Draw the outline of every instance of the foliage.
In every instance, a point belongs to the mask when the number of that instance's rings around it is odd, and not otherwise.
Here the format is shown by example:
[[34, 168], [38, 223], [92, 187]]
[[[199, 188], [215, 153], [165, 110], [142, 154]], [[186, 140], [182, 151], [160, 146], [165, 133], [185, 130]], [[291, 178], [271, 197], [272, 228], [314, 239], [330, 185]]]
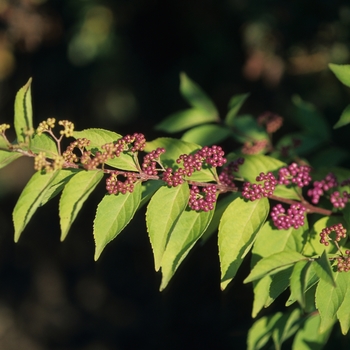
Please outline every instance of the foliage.
[[[7, 124], [0, 125], [0, 167], [4, 167], [20, 157], [33, 157], [36, 171], [23, 190], [13, 211], [14, 238], [17, 242], [26, 226], [38, 208], [60, 194], [59, 209], [61, 240], [65, 239], [82, 206], [101, 181], [105, 180], [107, 193], [97, 207], [93, 228], [96, 249], [95, 260], [99, 258], [107, 244], [116, 238], [129, 223], [140, 208], [146, 204], [146, 224], [154, 256], [155, 270], [162, 273], [161, 290], [167, 287], [181, 263], [200, 238], [204, 241], [217, 231], [221, 274], [221, 288], [225, 289], [236, 275], [244, 260], [251, 259], [251, 272], [243, 282], [253, 284], [254, 298], [252, 316], [256, 317], [262, 309], [271, 305], [288, 287], [291, 295], [286, 302], [288, 310], [259, 318], [248, 332], [247, 349], [261, 349], [271, 341], [278, 350], [285, 341], [294, 336], [292, 349], [321, 348], [326, 343], [333, 326], [338, 322], [344, 335], [349, 332], [350, 256], [347, 232], [349, 226], [350, 170], [329, 165], [329, 158], [317, 159], [317, 168], [307, 158], [315, 148], [320, 155], [329, 148], [331, 131], [322, 115], [311, 105], [297, 97], [293, 97], [295, 120], [301, 131], [283, 135], [275, 144], [271, 138], [282, 125], [284, 118], [268, 111], [255, 118], [251, 115], [239, 115], [240, 106], [247, 100], [248, 94], [233, 96], [229, 102], [227, 115], [222, 120], [214, 103], [189, 77], [181, 73], [180, 92], [192, 108], [170, 116], [157, 125], [158, 130], [172, 133], [185, 131], [181, 139], [162, 137], [149, 142], [139, 133], [123, 136], [111, 131], [95, 128], [76, 131], [72, 122], [65, 120], [57, 122], [62, 128], [57, 136], [54, 132], [56, 122], [53, 118], [43, 121], [34, 131], [31, 100], [31, 79], [16, 95], [14, 125], [16, 140], [10, 142], [6, 136]], [[330, 68], [345, 85], [349, 86], [350, 67], [331, 64]], [[348, 105], [334, 128], [338, 128], [350, 122]], [[225, 156], [223, 149], [215, 144], [223, 142], [238, 146]], [[72, 140], [66, 149], [62, 151], [62, 140], [66, 137]]]

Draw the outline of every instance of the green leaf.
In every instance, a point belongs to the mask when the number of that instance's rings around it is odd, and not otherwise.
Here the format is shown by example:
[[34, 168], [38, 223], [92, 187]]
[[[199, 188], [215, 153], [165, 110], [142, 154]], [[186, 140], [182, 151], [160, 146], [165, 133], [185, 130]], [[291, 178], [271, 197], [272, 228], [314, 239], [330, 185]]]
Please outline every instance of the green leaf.
[[218, 119], [218, 112], [214, 104], [210, 98], [206, 94], [202, 89], [183, 72], [180, 75], [180, 91], [182, 95], [192, 107], [202, 109], [209, 115], [217, 121]]
[[58, 155], [57, 145], [55, 141], [50, 137], [46, 134], [40, 134], [42, 135], [35, 134], [31, 141], [30, 148], [32, 152], [37, 154], [40, 152], [45, 152], [46, 156], [49, 158], [53, 158], [53, 157]]
[[276, 253], [266, 258], [260, 260], [254, 267], [249, 275], [244, 281], [244, 283], [248, 283], [261, 278], [266, 275], [274, 274], [280, 271], [285, 269], [299, 261], [307, 259], [301, 254], [297, 252], [293, 251], [284, 251], [282, 252]]
[[156, 271], [158, 271], [161, 265], [162, 258], [173, 229], [174, 229], [180, 216], [187, 206], [189, 198], [189, 191], [188, 184], [184, 182], [184, 184], [174, 187], [169, 188], [164, 186], [157, 191], [151, 199], [148, 205], [146, 215], [147, 230], [149, 234], [150, 241], [152, 246]]
[[[269, 172], [273, 172], [277, 173], [279, 169], [286, 166], [286, 164], [274, 158], [268, 156], [262, 155], [244, 155], [244, 163], [239, 168], [239, 176], [252, 183], [258, 183], [255, 178], [262, 172], [266, 173]], [[293, 186], [289, 188], [283, 185], [278, 185], [274, 191], [274, 195], [284, 197], [284, 198], [300, 200], [298, 193], [299, 190]]]
[[[302, 100], [300, 96], [295, 95], [291, 98], [294, 105], [293, 116], [293, 120], [302, 130], [310, 135], [314, 135], [317, 139], [324, 140], [328, 140], [330, 137], [330, 128], [326, 120], [323, 115], [318, 112], [313, 104], [307, 102]], [[317, 125], [317, 128], [314, 126]]]
[[233, 135], [236, 140], [242, 143], [249, 141], [256, 140], [268, 140], [268, 134], [262, 126], [258, 124], [256, 119], [250, 115], [242, 115], [234, 119], [233, 125], [227, 124], [229, 127], [233, 127]]
[[[172, 138], [164, 138], [162, 137], [146, 143], [145, 152], [150, 152], [155, 149], [159, 147], [165, 148], [166, 152], [160, 156], [161, 163], [166, 167], [170, 167], [174, 169], [180, 168], [176, 161], [182, 154], [190, 154], [195, 152], [202, 148], [196, 144]], [[193, 181], [197, 181], [206, 182], [215, 181], [216, 172], [215, 168], [211, 168], [203, 169], [199, 172], [195, 171], [189, 179]]]
[[43, 205], [45, 197], [47, 198], [47, 192], [50, 191], [52, 183], [54, 182], [60, 171], [56, 171], [46, 174], [41, 174], [37, 172], [33, 175], [23, 190], [17, 202], [13, 211], [13, 219], [15, 231], [15, 237], [14, 235], [15, 242], [17, 242], [21, 234], [35, 212], [39, 206]]
[[344, 277], [346, 285], [346, 289], [344, 299], [337, 312], [337, 317], [339, 320], [341, 328], [342, 334], [345, 335], [348, 333], [350, 326], [350, 312], [349, 314], [350, 306], [350, 277], [348, 273], [344, 273]]
[[228, 284], [234, 277], [244, 258], [251, 248], [255, 240], [256, 235], [264, 223], [269, 211], [269, 203], [266, 197], [253, 202], [249, 201], [247, 202], [241, 198], [236, 198], [227, 208], [222, 216], [219, 227], [219, 235], [218, 240], [221, 271], [221, 288], [225, 289]]
[[333, 146], [327, 145], [327, 147], [319, 151], [311, 157], [309, 159], [310, 165], [311, 163], [312, 168], [317, 169], [318, 169], [322, 167], [330, 167], [338, 165], [342, 163], [346, 160], [349, 159], [349, 153], [346, 149], [335, 146]]
[[221, 218], [225, 210], [227, 209], [228, 205], [232, 203], [236, 198], [240, 196], [239, 192], [235, 192], [227, 195], [223, 198], [217, 201], [216, 208], [212, 219], [208, 227], [201, 238], [201, 244], [204, 244], [218, 228]]
[[26, 141], [26, 131], [32, 130], [33, 126], [32, 115], [33, 115], [32, 111], [31, 90], [31, 86], [32, 78], [30, 78], [26, 84], [17, 92], [15, 100], [14, 111], [14, 126], [17, 138], [18, 143]]
[[[252, 259], [251, 263], [252, 267], [261, 259], [282, 251], [296, 251], [301, 252], [303, 248], [305, 239], [308, 232], [307, 224], [295, 230], [293, 227], [287, 230], [277, 230], [269, 219], [264, 225], [257, 236], [252, 252]], [[263, 307], [267, 307], [274, 301], [276, 297], [288, 287], [289, 283], [289, 276], [291, 272], [288, 269], [273, 276], [268, 276], [264, 277], [260, 280], [253, 283], [254, 293], [254, 299], [252, 313], [252, 317], [256, 317], [258, 313]]]
[[96, 248], [94, 257], [95, 261], [99, 258], [105, 246], [115, 238], [125, 227], [133, 217], [139, 206], [141, 199], [141, 183], [135, 183], [134, 192], [125, 194], [111, 195], [107, 194], [98, 205], [94, 222], [94, 228], [93, 232]]
[[331, 285], [335, 287], [335, 282], [334, 277], [326, 251], [324, 250], [322, 254], [319, 259], [315, 259], [313, 263], [312, 262], [312, 266], [315, 272], [321, 280], [323, 280]]
[[4, 167], [12, 162], [17, 159], [23, 156], [23, 155], [17, 152], [13, 152], [9, 151], [0, 150], [0, 169]]
[[280, 318], [278, 320], [275, 325], [273, 329], [272, 336], [275, 346], [275, 350], [280, 350], [284, 341], [285, 341], [289, 338], [294, 334], [295, 334], [299, 327], [300, 311], [299, 309], [295, 309], [286, 313]]
[[322, 333], [328, 330], [335, 322], [337, 318], [337, 312], [344, 300], [348, 287], [348, 277], [346, 273], [342, 272], [336, 272], [334, 275], [334, 279], [336, 284], [336, 288], [329, 283], [322, 279], [318, 283], [316, 291], [316, 306], [320, 314], [321, 318], [321, 322], [319, 332]]
[[342, 113], [339, 120], [337, 122], [333, 127], [333, 129], [336, 129], [341, 127], [350, 123], [350, 105], [348, 105]]
[[99, 170], [92, 170], [88, 171], [81, 171], [74, 176], [66, 185], [62, 193], [59, 204], [59, 212], [61, 232], [61, 241], [63, 241], [67, 235], [70, 228], [81, 208], [83, 204], [92, 192], [103, 177], [103, 171]]
[[197, 212], [189, 209], [184, 211], [183, 211], [176, 223], [170, 235], [168, 243], [164, 252], [161, 264], [162, 278], [160, 290], [163, 290], [167, 285], [181, 263], [207, 228], [213, 216], [214, 209], [208, 212]]
[[322, 350], [328, 339], [332, 328], [325, 332], [321, 334], [319, 333], [320, 317], [318, 313], [313, 313], [305, 319], [304, 323], [300, 326], [299, 330], [294, 338], [292, 350]]
[[329, 67], [338, 79], [339, 80], [345, 85], [349, 87], [350, 87], [350, 65], [339, 65], [331, 63], [330, 62]]
[[174, 133], [182, 131], [193, 127], [199, 125], [213, 122], [217, 122], [218, 120], [217, 116], [215, 115], [208, 114], [208, 112], [202, 109], [196, 108], [192, 108], [181, 111], [172, 114], [163, 120], [155, 126], [155, 129], [158, 130], [170, 133]]
[[146, 181], [142, 183], [142, 187], [141, 200], [139, 207], [140, 208], [147, 203], [154, 194], [160, 187], [164, 186], [164, 182], [160, 180], [153, 180], [151, 181]]
[[211, 124], [204, 124], [206, 125], [201, 125], [191, 129], [185, 133], [183, 135], [181, 139], [185, 141], [192, 142], [202, 146], [209, 145], [217, 144], [221, 142], [227, 138], [232, 132], [227, 128], [223, 127], [219, 125]]
[[270, 338], [273, 330], [275, 328], [276, 324], [283, 315], [281, 312], [275, 314], [270, 316], [265, 316], [256, 321], [253, 325], [248, 332], [247, 343], [247, 350], [257, 350], [261, 349], [266, 345]]
[[[320, 243], [320, 234], [323, 228], [331, 226], [335, 224], [342, 223], [345, 228], [346, 226], [344, 220], [339, 216], [326, 216], [316, 221], [310, 230], [306, 244], [303, 253], [305, 256], [309, 256], [320, 255], [322, 254], [324, 250], [329, 254], [333, 254], [337, 253], [337, 248], [334, 244], [330, 244], [326, 247]], [[347, 239], [348, 238], [343, 238], [338, 242], [340, 246], [344, 245]], [[333, 231], [330, 235], [334, 240], [335, 234]]]
[[[101, 146], [108, 143], [112, 143], [123, 137], [121, 135], [111, 131], [102, 129], [95, 128], [91, 128], [80, 131], [74, 131], [73, 136], [76, 138], [85, 138], [90, 140], [90, 145], [86, 148], [94, 154], [97, 151], [102, 151]], [[107, 161], [106, 160], [106, 164], [118, 169], [129, 171], [133, 171], [138, 170], [134, 159], [130, 154], [126, 153], [121, 153], [119, 157], [116, 157]]]
[[304, 308], [305, 306], [305, 302], [306, 280], [306, 276], [307, 272], [309, 269], [311, 264], [310, 261], [303, 260], [305, 261], [300, 261], [295, 264], [290, 279], [290, 284], [291, 294], [289, 300], [297, 300], [301, 307]]
[[319, 278], [311, 267], [311, 261], [308, 261], [305, 267], [302, 269], [302, 262], [297, 262], [294, 266], [293, 272], [291, 276], [290, 289], [291, 287], [291, 294], [287, 301], [285, 305], [288, 306], [292, 305], [296, 301], [298, 301], [300, 305], [304, 308], [305, 312], [307, 307], [307, 292], [319, 282]]
[[247, 93], [246, 94], [242, 94], [234, 95], [230, 100], [228, 106], [229, 111], [228, 112], [225, 119], [225, 124], [230, 126], [234, 126], [235, 124], [234, 120], [238, 112], [245, 101], [249, 96], [251, 94]]
[[74, 131], [73, 133], [73, 137], [77, 139], [80, 138], [85, 138], [89, 140], [90, 140], [90, 144], [89, 149], [93, 148], [98, 147], [98, 148], [105, 144], [114, 142], [123, 137], [119, 134], [108, 130], [97, 128], [88, 128], [90, 129], [85, 129], [81, 131]]

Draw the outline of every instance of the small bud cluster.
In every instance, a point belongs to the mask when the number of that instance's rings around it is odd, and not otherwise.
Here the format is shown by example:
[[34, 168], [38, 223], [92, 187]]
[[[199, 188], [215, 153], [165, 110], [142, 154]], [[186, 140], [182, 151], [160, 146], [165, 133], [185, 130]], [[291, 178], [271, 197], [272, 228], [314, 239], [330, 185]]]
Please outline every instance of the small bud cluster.
[[148, 175], [157, 175], [158, 172], [156, 168], [158, 162], [159, 163], [160, 162], [160, 158], [161, 154], [165, 153], [165, 149], [163, 148], [156, 148], [158, 149], [152, 151], [146, 155], [145, 155], [143, 159], [142, 168], [143, 172], [147, 174]]
[[345, 252], [345, 256], [340, 256], [337, 260], [337, 271], [340, 272], [346, 272], [350, 271], [350, 250], [346, 250]]
[[117, 141], [115, 145], [115, 154], [118, 158], [122, 152], [127, 151], [133, 152], [133, 153], [144, 150], [146, 144], [146, 140], [143, 134], [139, 133], [135, 133], [132, 135], [127, 135]]
[[320, 198], [324, 193], [326, 191], [332, 188], [337, 186], [338, 184], [336, 177], [333, 173], [329, 173], [323, 180], [319, 181], [314, 181], [313, 184], [313, 188], [309, 189], [307, 193], [307, 195], [311, 198], [311, 202], [314, 204], [318, 204]]
[[263, 140], [249, 141], [245, 142], [241, 150], [241, 151], [243, 154], [252, 155], [262, 153], [267, 147], [269, 143], [269, 141], [265, 139]]
[[74, 128], [74, 124], [70, 121], [66, 120], [62, 120], [57, 123], [65, 128], [64, 129], [60, 131], [60, 134], [65, 136], [67, 137], [71, 137], [73, 136]]
[[10, 128], [10, 125], [8, 124], [1, 124], [0, 127], [0, 134], [4, 134], [6, 130]]
[[339, 242], [341, 239], [346, 237], [346, 230], [341, 223], [339, 223], [325, 228], [321, 231], [320, 235], [321, 239], [320, 238], [320, 243], [326, 245], [324, 246], [328, 246], [329, 244], [329, 240], [332, 240], [329, 236], [331, 232], [335, 232], [336, 236], [334, 241]]
[[211, 185], [203, 187], [201, 189], [197, 186], [196, 185], [192, 185], [190, 189], [189, 207], [194, 210], [199, 211], [204, 211], [206, 212], [214, 209], [214, 205], [216, 201], [216, 192], [217, 190], [215, 185]]
[[44, 170], [46, 173], [53, 172], [51, 171], [62, 169], [63, 166], [65, 162], [63, 156], [57, 155], [54, 156], [52, 160], [49, 161], [46, 157], [46, 156], [45, 152], [39, 152], [35, 158], [34, 159], [34, 169], [38, 171]]
[[[134, 189], [134, 185], [137, 180], [137, 176], [136, 173], [130, 172], [125, 172], [121, 173], [117, 171], [111, 173], [110, 177], [106, 179], [106, 188], [109, 194], [116, 194], [120, 193], [125, 194], [128, 192], [132, 193]], [[119, 181], [118, 179], [118, 175], [122, 175], [125, 179], [125, 181]]]
[[49, 130], [54, 128], [55, 126], [56, 119], [54, 118], [49, 118], [45, 121], [41, 122], [36, 130], [37, 134], [40, 135], [44, 132], [49, 131]]
[[283, 118], [280, 116], [271, 112], [265, 112], [265, 113], [259, 116], [257, 120], [260, 125], [265, 125], [266, 127], [266, 131], [269, 133], [273, 133], [275, 132], [282, 126], [283, 122]]
[[236, 186], [233, 181], [234, 179], [233, 172], [239, 172], [239, 166], [243, 164], [244, 162], [244, 158], [239, 158], [231, 162], [224, 168], [219, 176], [219, 179], [220, 183], [229, 187], [236, 187]]
[[283, 229], [287, 230], [291, 227], [298, 229], [299, 227], [304, 225], [306, 208], [302, 205], [298, 203], [299, 204], [292, 204], [286, 214], [286, 211], [281, 204], [277, 204], [276, 206], [272, 208], [271, 215], [272, 220], [275, 226], [279, 229]]
[[90, 144], [90, 140], [89, 140], [85, 138], [80, 138], [70, 143], [70, 144], [63, 153], [62, 155], [65, 161], [71, 163], [75, 163], [79, 161], [78, 156], [74, 153], [73, 152], [75, 148], [79, 149], [83, 154], [84, 149]]
[[254, 201], [263, 197], [267, 197], [272, 195], [278, 182], [272, 173], [272, 172], [265, 173], [261, 172], [259, 176], [256, 177], [256, 181], [260, 182], [263, 181], [263, 185], [261, 184], [253, 184], [249, 182], [245, 182], [243, 185], [242, 194], [243, 197], [250, 200], [250, 201]]
[[278, 184], [285, 185], [287, 185], [291, 183], [295, 184], [299, 187], [303, 187], [308, 185], [310, 183], [311, 179], [310, 173], [311, 169], [309, 166], [301, 165], [296, 164], [298, 163], [293, 163], [289, 165], [289, 166], [281, 168], [278, 173]]

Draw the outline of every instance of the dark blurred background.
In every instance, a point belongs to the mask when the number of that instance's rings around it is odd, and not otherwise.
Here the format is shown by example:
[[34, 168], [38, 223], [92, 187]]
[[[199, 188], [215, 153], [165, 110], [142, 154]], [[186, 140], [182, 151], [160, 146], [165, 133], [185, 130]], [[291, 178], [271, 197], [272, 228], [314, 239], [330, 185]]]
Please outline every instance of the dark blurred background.
[[[339, 83], [328, 69], [328, 63], [350, 63], [350, 6], [348, 1], [214, 0], [167, 1], [163, 0], [16, 0], [0, 0], [0, 123], [12, 123], [15, 92], [33, 76], [32, 90], [35, 124], [50, 117], [72, 120], [78, 130], [88, 127], [106, 128], [120, 133], [143, 132], [149, 140], [159, 135], [153, 130], [153, 126], [168, 115], [186, 107], [179, 93], [179, 72], [184, 71], [205, 90], [217, 105], [222, 117], [226, 114], [228, 100], [233, 94], [252, 92], [242, 111], [257, 115], [269, 110], [291, 119], [291, 95], [296, 94], [317, 106], [332, 126], [350, 100], [350, 90]], [[93, 261], [92, 223], [96, 206], [104, 194], [103, 184], [88, 200], [64, 243], [59, 243], [58, 198], [39, 209], [17, 244], [13, 243], [11, 212], [21, 191], [33, 172], [31, 160], [20, 159], [0, 172], [0, 349], [56, 350], [163, 349], [244, 349], [247, 332], [252, 323], [250, 316], [252, 299], [251, 287], [241, 283], [247, 272], [246, 266], [226, 292], [219, 290], [220, 271], [215, 236], [202, 246], [198, 245], [185, 261], [166, 290], [159, 293], [160, 274], [154, 272], [152, 253], [145, 227], [142, 210], [120, 236], [108, 246], [97, 263]], [[349, 146], [349, 139], [340, 131], [336, 138], [338, 145], [345, 148]]]

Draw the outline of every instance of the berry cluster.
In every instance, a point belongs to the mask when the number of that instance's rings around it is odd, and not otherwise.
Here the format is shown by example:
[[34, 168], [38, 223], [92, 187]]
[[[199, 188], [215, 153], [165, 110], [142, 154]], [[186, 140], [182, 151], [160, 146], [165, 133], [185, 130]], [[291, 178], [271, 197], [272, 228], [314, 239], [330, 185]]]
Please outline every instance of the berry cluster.
[[244, 158], [239, 158], [233, 161], [232, 161], [224, 168], [219, 176], [219, 180], [221, 184], [226, 185], [226, 186], [235, 188], [236, 187], [233, 181], [234, 179], [233, 172], [239, 172], [239, 166], [243, 164], [244, 162]]
[[224, 158], [224, 152], [220, 146], [215, 145], [211, 147], [206, 146], [199, 150], [195, 153], [191, 155], [184, 154], [179, 157], [176, 161], [177, 165], [182, 163], [183, 167], [180, 167], [176, 170], [170, 168], [166, 168], [162, 176], [162, 180], [168, 184], [168, 186], [176, 186], [183, 183], [185, 176], [190, 177], [194, 171], [200, 171], [203, 167], [208, 166], [216, 167], [224, 165], [226, 162], [226, 158]]
[[242, 194], [243, 197], [252, 201], [259, 199], [263, 197], [267, 197], [272, 195], [278, 182], [272, 173], [272, 172], [265, 173], [261, 172], [255, 179], [259, 182], [264, 181], [263, 185], [261, 184], [253, 184], [249, 182], [245, 182], [243, 185]]
[[265, 139], [262, 140], [248, 141], [244, 143], [243, 148], [242, 146], [241, 152], [244, 154], [251, 155], [258, 154], [264, 151], [267, 147], [269, 143], [269, 141]]
[[289, 165], [289, 166], [281, 168], [278, 173], [278, 184], [285, 185], [287, 185], [291, 183], [295, 184], [299, 187], [303, 187], [308, 185], [310, 183], [311, 179], [310, 172], [311, 168], [309, 166], [301, 165], [296, 164], [298, 163], [293, 163]]
[[346, 272], [350, 271], [350, 250], [346, 250], [345, 252], [345, 256], [342, 256], [337, 259], [337, 271], [340, 272]]
[[320, 198], [324, 193], [326, 191], [338, 185], [338, 183], [336, 177], [333, 173], [329, 173], [323, 180], [319, 181], [314, 181], [313, 184], [313, 188], [309, 189], [307, 193], [307, 195], [311, 198], [311, 202], [314, 204], [318, 204]]
[[[116, 194], [120, 193], [125, 194], [128, 192], [132, 193], [134, 189], [134, 184], [137, 180], [137, 176], [136, 173], [130, 172], [125, 172], [121, 173], [121, 172], [116, 171], [111, 173], [109, 178], [107, 178], [106, 183], [106, 188], [109, 194]], [[119, 181], [118, 179], [118, 175], [122, 175], [125, 179], [125, 181]]]
[[258, 123], [261, 125], [265, 125], [267, 133], [273, 133], [275, 132], [282, 126], [283, 122], [283, 118], [280, 116], [271, 112], [265, 112], [264, 114], [260, 115], [257, 119]]
[[161, 154], [165, 153], [165, 149], [163, 148], [156, 148], [158, 149], [152, 151], [143, 157], [142, 169], [145, 174], [150, 175], [157, 175], [157, 171], [156, 167], [158, 162], [159, 164]]
[[194, 210], [199, 211], [204, 211], [206, 212], [214, 209], [214, 205], [216, 201], [216, 192], [217, 190], [215, 185], [212, 185], [206, 186], [201, 189], [197, 186], [196, 185], [192, 185], [190, 189], [189, 207]]
[[90, 144], [90, 140], [89, 140], [85, 138], [80, 138], [70, 143], [70, 144], [63, 153], [62, 155], [65, 161], [71, 163], [75, 163], [79, 161], [78, 156], [74, 153], [73, 152], [75, 148], [79, 149], [83, 154], [84, 149]]
[[52, 159], [48, 160], [46, 157], [46, 153], [44, 152], [39, 152], [34, 159], [34, 169], [38, 171], [44, 170], [46, 173], [53, 172], [51, 171], [62, 169], [63, 166], [65, 162], [65, 160], [62, 156], [58, 155], [54, 155]]
[[329, 240], [332, 240], [329, 236], [331, 232], [335, 232], [336, 234], [335, 241], [338, 242], [343, 238], [347, 237], [346, 236], [346, 230], [341, 223], [339, 223], [325, 228], [321, 231], [320, 235], [321, 239], [320, 238], [320, 243], [326, 245], [324, 246], [328, 246], [329, 244]]
[[277, 204], [276, 206], [272, 208], [271, 215], [272, 220], [275, 226], [279, 229], [288, 229], [291, 227], [298, 229], [299, 227], [304, 225], [306, 208], [299, 203], [295, 204], [292, 204], [286, 214], [286, 211], [281, 204]]
[[330, 196], [330, 201], [335, 208], [344, 208], [350, 197], [350, 195], [347, 191], [343, 191], [341, 194], [339, 191], [334, 191]]

